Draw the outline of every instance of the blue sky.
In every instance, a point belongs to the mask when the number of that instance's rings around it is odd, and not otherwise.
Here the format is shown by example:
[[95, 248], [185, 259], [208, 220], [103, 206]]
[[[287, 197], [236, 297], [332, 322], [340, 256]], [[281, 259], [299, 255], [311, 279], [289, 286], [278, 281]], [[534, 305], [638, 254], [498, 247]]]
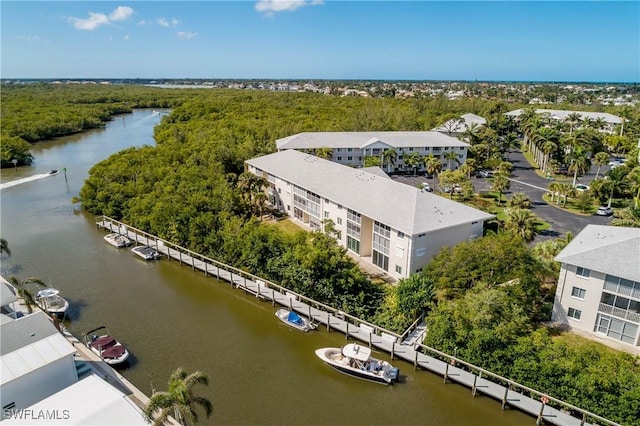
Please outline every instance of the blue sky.
[[562, 2], [363, 1], [299, 0], [162, 2], [144, 1], [90, 2], [86, 1], [42, 2], [4, 0], [0, 3], [1, 23], [1, 54], [0, 77], [5, 78], [213, 78], [473, 80], [640, 82], [640, 1]]

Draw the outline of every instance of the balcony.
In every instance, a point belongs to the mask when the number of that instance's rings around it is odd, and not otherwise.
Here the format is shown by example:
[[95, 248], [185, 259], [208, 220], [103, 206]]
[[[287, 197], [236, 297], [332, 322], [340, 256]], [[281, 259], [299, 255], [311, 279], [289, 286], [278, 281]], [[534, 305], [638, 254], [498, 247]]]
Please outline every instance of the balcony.
[[600, 302], [598, 312], [608, 314], [618, 318], [631, 321], [636, 323], [640, 323], [640, 313], [630, 311], [602, 303]]

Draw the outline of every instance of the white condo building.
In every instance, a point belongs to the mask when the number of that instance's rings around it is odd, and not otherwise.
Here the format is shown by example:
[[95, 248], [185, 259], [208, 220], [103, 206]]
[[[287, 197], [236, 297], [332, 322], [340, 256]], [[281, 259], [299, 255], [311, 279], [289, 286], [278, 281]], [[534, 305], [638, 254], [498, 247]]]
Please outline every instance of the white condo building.
[[[441, 160], [443, 166], [443, 170], [448, 168], [455, 169], [466, 160], [469, 144], [452, 137], [436, 131], [375, 131], [371, 132], [309, 132], [301, 133], [276, 140], [276, 146], [279, 151], [292, 149], [304, 152], [311, 153], [320, 148], [328, 148], [332, 150], [331, 160], [337, 163], [354, 167], [363, 167], [365, 156], [381, 157], [384, 151], [393, 150], [397, 153], [393, 164], [388, 164], [384, 167], [387, 172], [405, 171], [410, 170], [403, 162], [404, 156], [414, 152], [423, 157], [432, 154]], [[444, 156], [449, 151], [456, 152], [457, 162], [447, 160]], [[420, 164], [419, 170], [424, 170], [424, 165]]]
[[393, 180], [377, 167], [355, 169], [294, 150], [286, 150], [245, 161], [249, 171], [268, 180], [270, 186], [267, 190], [270, 204], [285, 212], [298, 224], [311, 229], [324, 231], [324, 220], [330, 219], [339, 233], [338, 242], [362, 260], [374, 265], [396, 279], [406, 277], [421, 270], [443, 246], [452, 246], [462, 241], [482, 236], [484, 222], [494, 217], [482, 211]]
[[[577, 111], [545, 109], [535, 109], [536, 113], [547, 117], [550, 119], [558, 121], [566, 121], [571, 114], [578, 114], [581, 120], [604, 120], [605, 126], [602, 130], [602, 132], [610, 134], [614, 132], [615, 127], [622, 123], [622, 118], [609, 113], [599, 112]], [[505, 115], [516, 118], [520, 116], [524, 111], [524, 109], [518, 109], [505, 113]]]
[[595, 225], [587, 225], [554, 259], [562, 263], [555, 299], [552, 320], [566, 324], [572, 329], [579, 330], [604, 343], [621, 343], [633, 352], [640, 353], [640, 228], [631, 228]]

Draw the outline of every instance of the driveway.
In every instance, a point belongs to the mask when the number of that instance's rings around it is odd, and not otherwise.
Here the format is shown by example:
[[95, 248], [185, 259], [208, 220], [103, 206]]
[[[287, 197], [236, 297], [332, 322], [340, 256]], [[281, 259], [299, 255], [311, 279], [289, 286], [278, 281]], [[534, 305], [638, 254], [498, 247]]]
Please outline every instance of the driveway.
[[[550, 224], [551, 228], [543, 232], [536, 237], [536, 241], [564, 236], [569, 231], [575, 236], [588, 224], [608, 225], [613, 217], [603, 217], [594, 215], [588, 216], [577, 215], [560, 209], [546, 203], [542, 198], [552, 180], [548, 180], [537, 175], [520, 151], [510, 152], [510, 161], [515, 166], [511, 175], [511, 182], [510, 189], [505, 194], [510, 198], [515, 192], [522, 192], [531, 199], [532, 205], [531, 210], [542, 219]], [[392, 179], [409, 185], [416, 186], [422, 182], [426, 182], [433, 186], [433, 180], [424, 176], [393, 176]], [[474, 178], [472, 180], [476, 193], [491, 190], [491, 180], [487, 178]], [[587, 185], [595, 178], [597, 167], [593, 166], [589, 172], [580, 178], [578, 182]], [[601, 175], [608, 170], [609, 166], [602, 166]]]

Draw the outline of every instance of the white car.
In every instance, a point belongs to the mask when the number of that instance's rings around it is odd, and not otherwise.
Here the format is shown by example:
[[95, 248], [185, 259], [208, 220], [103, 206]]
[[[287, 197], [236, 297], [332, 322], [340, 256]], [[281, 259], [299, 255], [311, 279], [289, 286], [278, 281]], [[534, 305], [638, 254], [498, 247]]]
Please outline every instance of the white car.
[[596, 212], [596, 215], [603, 216], [610, 216], [613, 214], [613, 210], [611, 207], [605, 206], [600, 206]]
[[575, 186], [575, 188], [576, 190], [582, 192], [586, 191], [590, 189], [590, 187], [586, 185], [579, 184]]

